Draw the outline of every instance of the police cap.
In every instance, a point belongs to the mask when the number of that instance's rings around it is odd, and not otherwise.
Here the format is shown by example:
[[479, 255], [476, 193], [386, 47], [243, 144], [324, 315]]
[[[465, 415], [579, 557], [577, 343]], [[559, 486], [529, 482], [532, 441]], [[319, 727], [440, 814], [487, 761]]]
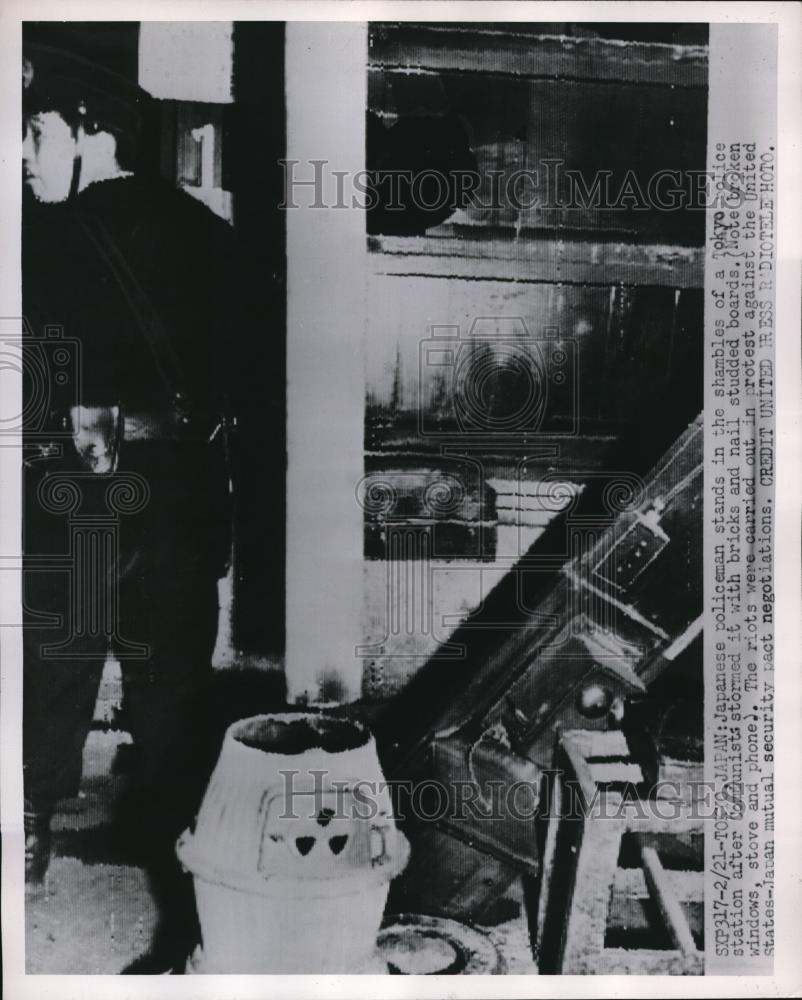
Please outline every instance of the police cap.
[[100, 64], [67, 51], [45, 45], [31, 44], [23, 48], [23, 114], [27, 116], [49, 111], [57, 111], [72, 125], [83, 124], [87, 131], [107, 131], [132, 139], [136, 137], [142, 126], [146, 105], [151, 96], [130, 79]]

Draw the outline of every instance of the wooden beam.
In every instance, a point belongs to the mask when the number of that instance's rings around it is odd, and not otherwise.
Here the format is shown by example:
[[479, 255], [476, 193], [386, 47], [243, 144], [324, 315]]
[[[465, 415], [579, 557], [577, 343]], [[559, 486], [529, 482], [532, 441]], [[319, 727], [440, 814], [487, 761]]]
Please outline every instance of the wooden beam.
[[527, 238], [494, 240], [440, 237], [398, 237], [382, 236], [369, 238], [369, 264], [372, 275], [413, 276], [558, 284], [657, 286], [677, 288], [702, 288], [704, 278], [704, 252], [702, 248], [651, 244], [643, 245], [624, 242], [608, 243]]
[[656, 904], [674, 945], [681, 953], [684, 959], [693, 959], [698, 953], [686, 917], [683, 912], [673, 886], [664, 869], [654, 848], [643, 846], [641, 851], [645, 880], [652, 898]]
[[[676, 870], [666, 870], [665, 875], [677, 898], [681, 902], [691, 902], [702, 903], [704, 899], [704, 873], [700, 871]], [[613, 894], [626, 897], [643, 898], [650, 896], [643, 868], [635, 868], [627, 869], [617, 868], [613, 884]]]
[[680, 45], [548, 35], [530, 35], [462, 26], [457, 28], [428, 25], [395, 25], [372, 29], [368, 68], [373, 72], [415, 73], [465, 72], [560, 80], [583, 80], [608, 83], [632, 83], [680, 87], [706, 87], [708, 76], [708, 48], [700, 45]]
[[587, 813], [595, 803], [597, 792], [597, 786], [594, 780], [589, 766], [586, 761], [576, 740], [572, 737], [570, 732], [560, 739], [560, 747], [570, 765], [582, 796], [586, 821], [588, 818]]

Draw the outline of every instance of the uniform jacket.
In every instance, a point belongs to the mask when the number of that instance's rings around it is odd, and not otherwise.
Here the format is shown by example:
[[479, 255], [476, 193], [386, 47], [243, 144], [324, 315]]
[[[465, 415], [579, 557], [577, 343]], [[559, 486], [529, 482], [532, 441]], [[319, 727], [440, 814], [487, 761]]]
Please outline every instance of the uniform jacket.
[[[214, 432], [231, 396], [231, 373], [242, 331], [237, 318], [241, 307], [234, 236], [230, 227], [190, 196], [154, 179], [132, 176], [94, 183], [64, 205], [41, 205], [26, 201], [23, 213], [22, 254], [23, 309], [38, 364], [30, 366], [24, 390], [27, 400], [42, 400], [41, 419], [35, 412], [26, 441], [43, 440], [49, 428], [63, 432], [70, 405], [118, 405], [123, 414], [185, 412], [196, 432], [192, 440], [121, 444], [119, 472], [133, 471], [145, 477], [150, 487], [149, 512], [134, 519], [127, 536], [133, 547], [180, 546], [191, 559], [223, 565], [228, 548], [228, 476], [223, 458], [222, 434]], [[59, 457], [33, 461], [26, 483], [26, 552], [57, 545], [52, 518], [43, 517], [32, 486], [45, 474], [78, 468], [69, 438]], [[47, 329], [58, 328], [58, 337], [46, 336]]]

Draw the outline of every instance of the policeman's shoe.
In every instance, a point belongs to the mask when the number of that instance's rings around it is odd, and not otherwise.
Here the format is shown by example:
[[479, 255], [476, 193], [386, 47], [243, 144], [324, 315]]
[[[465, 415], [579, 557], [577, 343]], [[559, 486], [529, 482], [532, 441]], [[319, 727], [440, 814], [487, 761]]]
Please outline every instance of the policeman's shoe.
[[122, 975], [161, 975], [170, 974], [177, 975], [184, 974], [188, 959], [188, 952], [170, 952], [157, 948], [153, 948], [147, 952], [137, 957], [121, 970]]
[[184, 974], [190, 956], [198, 943], [196, 936], [192, 933], [191, 926], [185, 927], [174, 919], [166, 919], [162, 916], [158, 922], [148, 951], [136, 958], [120, 971], [124, 975], [143, 975]]
[[26, 809], [24, 815], [25, 851], [25, 873], [26, 891], [34, 891], [43, 884], [50, 861], [51, 855], [51, 831], [50, 826], [51, 814]]

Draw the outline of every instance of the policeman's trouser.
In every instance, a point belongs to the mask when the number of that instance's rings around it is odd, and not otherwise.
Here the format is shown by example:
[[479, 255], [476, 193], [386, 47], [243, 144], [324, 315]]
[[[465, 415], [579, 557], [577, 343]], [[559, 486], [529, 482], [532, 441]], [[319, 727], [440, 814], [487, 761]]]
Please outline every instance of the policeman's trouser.
[[[149, 808], [160, 813], [159, 822], [174, 828], [190, 820], [198, 802], [204, 776], [195, 767], [196, 750], [204, 735], [198, 731], [203, 713], [198, 711], [211, 675], [211, 657], [215, 640], [218, 612], [216, 578], [208, 572], [181, 571], [179, 561], [177, 571], [160, 577], [135, 575], [121, 584], [119, 637], [145, 647], [146, 655], [136, 658], [118, 650], [123, 678], [125, 718], [138, 752], [137, 786]], [[83, 749], [92, 721], [105, 652], [101, 639], [87, 639], [84, 645], [91, 658], [81, 658], [81, 643], [71, 643], [69, 659], [47, 649], [64, 640], [64, 629], [31, 623], [24, 630], [23, 740], [26, 807], [40, 813], [50, 813], [60, 799], [75, 795], [80, 781]], [[50, 574], [28, 573], [26, 581], [26, 604], [30, 610], [62, 617], [68, 597], [66, 580], [60, 582]]]

